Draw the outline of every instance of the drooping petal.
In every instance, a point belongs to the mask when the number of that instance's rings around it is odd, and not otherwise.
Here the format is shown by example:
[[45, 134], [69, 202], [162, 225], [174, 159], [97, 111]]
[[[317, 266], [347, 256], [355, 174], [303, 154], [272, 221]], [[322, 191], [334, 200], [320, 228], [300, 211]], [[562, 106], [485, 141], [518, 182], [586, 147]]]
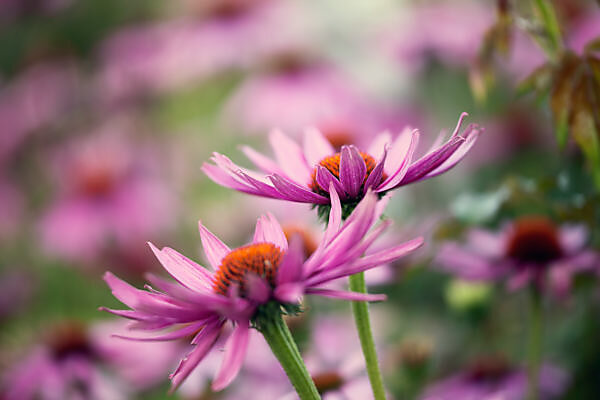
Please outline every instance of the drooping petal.
[[198, 226], [202, 244], [207, 258], [209, 262], [214, 269], [217, 269], [221, 263], [221, 260], [231, 251], [228, 246], [227, 246], [211, 232], [207, 228], [202, 225], [201, 221], [199, 221]]
[[315, 128], [308, 128], [304, 133], [303, 143], [304, 151], [309, 167], [317, 165], [322, 159], [335, 153], [335, 151], [333, 147], [320, 131]]
[[269, 139], [275, 153], [279, 165], [286, 175], [298, 184], [302, 185], [308, 183], [310, 180], [311, 171], [306, 161], [303, 153], [299, 145], [279, 131], [274, 129], [269, 136]]
[[426, 178], [430, 178], [441, 174], [447, 171], [452, 168], [456, 165], [465, 157], [468, 152], [472, 147], [477, 139], [481, 131], [482, 130], [474, 125], [472, 125], [466, 130], [469, 130], [468, 135], [464, 143], [446, 160], [440, 165], [426, 174]]
[[340, 166], [340, 181], [342, 184], [346, 193], [352, 198], [356, 198], [360, 192], [362, 186], [364, 182], [367, 170], [365, 162], [356, 147], [352, 145], [348, 146], [342, 146]]
[[269, 177], [275, 187], [284, 199], [291, 201], [298, 202], [320, 204], [328, 204], [330, 200], [325, 197], [315, 193], [306, 188], [299, 185], [277, 174], [275, 174]]
[[142, 337], [136, 337], [121, 335], [113, 335], [111, 336], [126, 340], [150, 342], [155, 341], [169, 341], [191, 336], [191, 335], [195, 334], [205, 327], [206, 323], [204, 320], [200, 322], [187, 325], [180, 328], [157, 336], [151, 337], [146, 336]]
[[225, 348], [225, 355], [222, 364], [216, 377], [211, 386], [214, 391], [220, 391], [230, 384], [232, 380], [236, 377], [241, 367], [246, 354], [249, 337], [249, 326], [247, 322], [245, 323], [240, 322], [234, 330], [227, 342]]
[[208, 353], [218, 338], [222, 324], [213, 324], [205, 327], [198, 335], [195, 339], [196, 343], [193, 349], [180, 363], [174, 373], [170, 374], [171, 384], [170, 393], [173, 393], [190, 374]]
[[253, 242], [256, 243], [272, 243], [279, 247], [283, 252], [287, 251], [288, 243], [284, 233], [279, 223], [271, 213], [269, 213], [260, 217], [257, 222]]

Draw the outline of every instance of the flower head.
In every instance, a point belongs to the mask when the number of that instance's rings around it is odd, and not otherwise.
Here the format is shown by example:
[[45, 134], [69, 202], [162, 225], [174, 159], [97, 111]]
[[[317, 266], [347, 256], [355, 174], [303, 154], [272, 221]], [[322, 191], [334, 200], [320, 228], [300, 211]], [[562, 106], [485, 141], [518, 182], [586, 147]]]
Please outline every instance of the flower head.
[[[504, 359], [496, 357], [488, 357], [475, 361], [464, 370], [439, 382], [435, 383], [427, 388], [421, 398], [423, 400], [444, 400], [448, 399], [481, 400], [503, 399], [510, 400], [521, 400], [526, 398], [527, 392], [527, 375], [525, 370], [508, 364]], [[543, 399], [558, 398], [565, 389], [568, 381], [565, 371], [550, 365], [545, 365], [541, 367], [539, 385]]]
[[413, 157], [419, 138], [419, 132], [406, 129], [393, 142], [387, 133], [379, 135], [366, 152], [362, 152], [353, 145], [343, 146], [338, 153], [319, 131], [312, 129], [306, 131], [302, 148], [279, 131], [273, 131], [269, 137], [276, 156], [276, 162], [248, 147], [241, 148], [245, 154], [262, 172], [251, 171], [237, 165], [224, 155], [215, 152], [212, 158], [213, 164], [205, 163], [202, 170], [216, 183], [249, 194], [317, 205], [325, 216], [332, 201], [328, 193], [332, 184], [341, 201], [346, 218], [369, 189], [380, 195], [404, 185], [433, 177], [447, 171], [459, 162], [471, 147], [480, 133], [480, 128], [472, 124], [460, 135], [460, 125], [467, 113], [463, 113], [455, 130], [448, 141], [415, 161]]
[[600, 258], [598, 254], [586, 249], [584, 245], [587, 237], [585, 229], [579, 226], [558, 226], [548, 219], [540, 216], [524, 216], [514, 221], [496, 233], [475, 229], [469, 232], [465, 247], [451, 241], [443, 245], [437, 257], [437, 263], [440, 268], [455, 273], [462, 278], [473, 280], [494, 280], [509, 276], [509, 288], [518, 288], [530, 282], [540, 286], [545, 284], [545, 278], [549, 278], [550, 288], [562, 296], [569, 290], [572, 274], [594, 268]]
[[[254, 237], [250, 244], [232, 250], [200, 224], [200, 235], [207, 258], [214, 271], [208, 270], [170, 248], [158, 249], [151, 245], [153, 251], [165, 269], [176, 279], [176, 283], [150, 275], [149, 280], [154, 287], [146, 286], [147, 290], [137, 290], [108, 272], [104, 278], [118, 299], [132, 310], [107, 310], [113, 313], [134, 320], [132, 327], [157, 333], [154, 338], [131, 338], [139, 340], [171, 340], [193, 336], [191, 343], [195, 346], [171, 376], [173, 388], [177, 387], [203, 359], [221, 336], [223, 326], [229, 322], [233, 327], [232, 334], [227, 341], [223, 363], [212, 385], [214, 390], [220, 390], [227, 386], [238, 373], [246, 353], [250, 325], [260, 328], [263, 323], [274, 315], [299, 311], [299, 297], [304, 294], [312, 294], [341, 299], [365, 301], [384, 300], [385, 296], [349, 292], [322, 287], [331, 281], [372, 268], [398, 258], [420, 246], [423, 240], [419, 238], [384, 250], [369, 252], [371, 245], [390, 223], [385, 222], [370, 230], [383, 211], [384, 202], [378, 202], [377, 195], [369, 191], [346, 222], [342, 224], [340, 200], [332, 184], [329, 193], [333, 203], [328, 227], [322, 240], [313, 254], [304, 261], [302, 245], [293, 239], [289, 244], [278, 222], [270, 214], [262, 217], [257, 222]], [[158, 333], [167, 327], [168, 333]]]

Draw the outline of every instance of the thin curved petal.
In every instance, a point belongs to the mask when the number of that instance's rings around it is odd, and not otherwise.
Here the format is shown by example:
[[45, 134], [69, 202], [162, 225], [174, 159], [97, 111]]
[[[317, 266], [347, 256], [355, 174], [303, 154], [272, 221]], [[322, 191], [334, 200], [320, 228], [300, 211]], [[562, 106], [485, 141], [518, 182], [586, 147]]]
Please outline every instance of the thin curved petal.
[[279, 174], [283, 173], [280, 167], [274, 161], [251, 148], [247, 146], [242, 146], [241, 149], [244, 154], [260, 169], [267, 174], [279, 173]]
[[236, 377], [240, 369], [246, 355], [249, 336], [249, 328], [248, 323], [239, 323], [226, 343], [224, 359], [217, 375], [211, 386], [214, 391], [220, 391], [230, 384], [232, 380]]
[[378, 192], [382, 192], [393, 188], [401, 182], [407, 173], [418, 144], [420, 135], [418, 131], [414, 130], [409, 136], [407, 142], [403, 140], [396, 147], [391, 149], [389, 159], [392, 160], [401, 160], [400, 163], [395, 163], [396, 167], [390, 170], [391, 174], [376, 190]]
[[328, 170], [322, 166], [318, 165], [317, 167], [316, 180], [320, 187], [324, 190], [329, 190], [330, 184], [334, 185], [336, 191], [340, 197], [340, 198], [345, 200], [347, 197], [346, 192], [343, 186], [339, 180]]
[[320, 204], [328, 204], [330, 200], [325, 197], [317, 194], [277, 174], [275, 174], [269, 177], [275, 187], [284, 199], [296, 202]]
[[213, 324], [215, 325], [206, 326], [198, 335], [195, 339], [197, 343], [193, 349], [180, 363], [174, 373], [170, 374], [171, 384], [170, 393], [173, 393], [205, 357], [213, 346], [219, 336], [221, 325]]
[[166, 249], [160, 250], [154, 246], [150, 241], [148, 244], [155, 255], [167, 272], [180, 283], [187, 288], [203, 293], [210, 290], [212, 283], [212, 277], [204, 268], [188, 259], [184, 256], [172, 249], [166, 252]]
[[211, 232], [207, 228], [202, 225], [201, 221], [199, 221], [198, 226], [202, 244], [206, 255], [209, 262], [214, 269], [217, 269], [221, 263], [221, 260], [231, 251], [228, 246], [227, 246]]

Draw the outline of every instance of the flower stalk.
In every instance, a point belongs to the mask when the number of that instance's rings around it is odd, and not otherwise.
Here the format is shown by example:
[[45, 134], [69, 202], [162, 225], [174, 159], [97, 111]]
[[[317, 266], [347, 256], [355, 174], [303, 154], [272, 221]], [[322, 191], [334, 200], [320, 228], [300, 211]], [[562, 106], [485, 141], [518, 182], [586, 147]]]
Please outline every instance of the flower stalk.
[[561, 32], [554, 8], [550, 1], [546, 0], [534, 0], [534, 8], [544, 28], [549, 46], [542, 45], [542, 47], [546, 52], [550, 59], [555, 61], [558, 57], [562, 50], [563, 45]]
[[293, 338], [289, 330], [280, 313], [278, 313], [265, 323], [260, 324], [259, 328], [274, 354], [279, 361], [295, 389], [301, 400], [317, 400], [321, 398], [315, 385], [303, 361]]
[[528, 396], [528, 400], [539, 400], [539, 380], [541, 360], [543, 333], [543, 318], [542, 297], [540, 292], [537, 287], [532, 287], [530, 296], [531, 308], [529, 335], [529, 344], [528, 349], [529, 353], [528, 368], [528, 381], [529, 385]]
[[[352, 308], [357, 329], [362, 349], [366, 364], [367, 372], [375, 400], [385, 400], [385, 391], [378, 362], [369, 316], [368, 305], [366, 302], [352, 302]], [[363, 271], [349, 277], [349, 284], [350, 290], [360, 293], [366, 293], [366, 286]]]

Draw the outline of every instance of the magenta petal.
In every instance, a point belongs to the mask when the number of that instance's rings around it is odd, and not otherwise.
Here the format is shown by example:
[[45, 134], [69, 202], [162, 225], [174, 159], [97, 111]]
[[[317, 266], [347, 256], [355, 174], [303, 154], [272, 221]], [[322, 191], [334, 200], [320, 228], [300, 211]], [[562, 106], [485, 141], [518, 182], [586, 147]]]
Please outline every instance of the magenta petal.
[[302, 272], [303, 254], [303, 248], [301, 239], [296, 235], [291, 238], [288, 250], [285, 254], [278, 269], [277, 276], [277, 285], [298, 281], [301, 277]]
[[253, 149], [247, 146], [242, 146], [241, 150], [254, 164], [264, 172], [268, 174], [279, 173], [279, 174], [283, 173], [279, 166], [274, 161], [267, 157], [259, 153]]
[[149, 245], [155, 255], [170, 275], [183, 285], [190, 289], [203, 293], [210, 290], [212, 285], [212, 277], [206, 273], [202, 272], [204, 268], [192, 262], [188, 259], [174, 250], [167, 252], [163, 249], [162, 251], [156, 248], [150, 241]]
[[303, 153], [299, 145], [276, 129], [270, 134], [269, 138], [277, 159], [278, 163], [285, 174], [294, 181], [300, 183], [308, 182], [310, 179], [311, 170], [307, 164]]
[[391, 175], [377, 189], [378, 193], [389, 190], [397, 186], [399, 182], [401, 182], [405, 176], [411, 164], [413, 156], [418, 144], [420, 135], [418, 131], [415, 130], [408, 136], [409, 140], [405, 144], [404, 141], [390, 150], [389, 159], [402, 160], [396, 164], [397, 166], [394, 170], [390, 171]]
[[404, 185], [423, 179], [429, 173], [434, 170], [443, 163], [464, 143], [465, 139], [457, 136], [450, 139], [448, 142], [438, 149], [426, 155], [411, 165], [400, 183], [396, 187]]
[[255, 243], [270, 243], [274, 244], [284, 252], [287, 251], [288, 243], [284, 233], [279, 223], [271, 213], [267, 213], [259, 218], [256, 225], [253, 241]]
[[197, 343], [193, 349], [180, 363], [176, 370], [170, 377], [172, 386], [171, 385], [170, 393], [174, 392], [204, 358], [217, 340], [220, 332], [220, 324], [216, 325], [207, 326], [199, 333]]
[[447, 171], [452, 168], [462, 160], [474, 144], [478, 137], [481, 131], [482, 130], [474, 125], [472, 125], [467, 128], [470, 131], [464, 135], [468, 135], [464, 143], [446, 160], [440, 165], [426, 175], [426, 178], [430, 178], [441, 174]]
[[111, 335], [114, 337], [126, 340], [139, 341], [147, 342], [156, 341], [169, 341], [179, 339], [190, 336], [195, 334], [203, 328], [207, 324], [203, 321], [199, 323], [194, 323], [183, 327], [179, 329], [158, 336], [152, 337], [133, 337], [121, 335]]
[[300, 283], [285, 283], [287, 284], [278, 285], [274, 292], [274, 297], [280, 301], [284, 303], [298, 303], [304, 292], [304, 286]]
[[319, 295], [324, 297], [335, 298], [344, 300], [357, 301], [367, 301], [371, 302], [384, 301], [387, 299], [387, 296], [383, 294], [369, 294], [329, 289], [314, 288], [310, 288], [305, 290], [307, 294], [312, 294]]
[[284, 199], [297, 202], [320, 204], [328, 204], [330, 200], [325, 197], [317, 194], [277, 174], [275, 174], [269, 177], [275, 187]]
[[323, 135], [320, 131], [314, 128], [309, 128], [304, 133], [303, 143], [304, 151], [309, 167], [316, 165], [324, 158], [335, 153], [334, 149], [330, 143]]
[[316, 180], [319, 185], [323, 190], [328, 191], [330, 186], [333, 185], [340, 198], [344, 200], [348, 197], [344, 188], [340, 181], [327, 169], [319, 165], [317, 167]]
[[267, 302], [270, 297], [271, 293], [271, 288], [269, 284], [261, 277], [257, 275], [252, 273], [248, 273], [245, 278], [246, 282], [247, 298], [257, 303], [262, 304]]
[[339, 231], [342, 220], [341, 200], [335, 187], [334, 184], [330, 184], [330, 186], [328, 190], [330, 195], [331, 207], [328, 223], [325, 233], [322, 240], [322, 244], [327, 244], [333, 237], [336, 232]]
[[236, 377], [240, 369], [246, 355], [249, 336], [249, 327], [247, 321], [246, 323], [240, 322], [234, 330], [231, 336], [226, 343], [224, 359], [217, 375], [211, 386], [214, 391], [220, 391], [230, 384], [232, 380]]
[[365, 162], [356, 147], [352, 145], [348, 146], [343, 146], [341, 151], [340, 172], [340, 181], [349, 197], [356, 198], [360, 192], [362, 186], [365, 179], [367, 169]]
[[202, 224], [199, 220], [199, 231], [201, 238], [201, 240], [204, 250], [209, 262], [214, 269], [217, 269], [221, 263], [221, 260], [231, 251], [228, 247], [206, 228]]
[[420, 247], [424, 241], [422, 237], [419, 237], [397, 246], [368, 255], [355, 262], [350, 270], [352, 275], [370, 268], [382, 265], [391, 262], [400, 258]]
[[375, 190], [381, 181], [383, 175], [385, 162], [387, 157], [387, 148], [384, 148], [383, 155], [378, 163], [373, 170], [368, 176], [364, 186], [364, 191], [372, 187], [373, 187]]

